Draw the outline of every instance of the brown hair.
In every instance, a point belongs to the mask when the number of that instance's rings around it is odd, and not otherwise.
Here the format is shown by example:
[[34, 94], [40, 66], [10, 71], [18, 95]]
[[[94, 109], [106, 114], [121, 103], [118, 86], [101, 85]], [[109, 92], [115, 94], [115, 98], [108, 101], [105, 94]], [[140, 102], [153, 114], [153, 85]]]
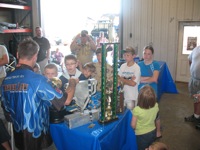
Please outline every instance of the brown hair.
[[83, 69], [88, 70], [93, 73], [96, 71], [96, 68], [92, 62], [88, 62], [90, 63], [86, 63], [83, 67]]
[[24, 39], [23, 41], [19, 43], [17, 53], [18, 51], [18, 58], [21, 59], [25, 59], [23, 58], [30, 59], [37, 53], [38, 53], [39, 49], [39, 45], [33, 40], [29, 38], [28, 39]]
[[66, 56], [65, 55], [64, 62], [65, 64], [67, 60], [75, 60], [73, 61], [77, 62], [77, 59], [75, 55], [71, 54], [70, 54]]
[[154, 53], [154, 49], [151, 45], [147, 45], [149, 46], [144, 47], [144, 50], [149, 49], [152, 53], [153, 55]]
[[154, 107], [156, 102], [156, 95], [152, 87], [148, 85], [144, 85], [146, 86], [143, 86], [140, 90], [138, 97], [138, 106], [142, 108], [147, 109]]
[[57, 72], [58, 72], [58, 68], [56, 64], [52, 63], [50, 63], [46, 65], [44, 69], [44, 70], [49, 69], [55, 69], [56, 71]]

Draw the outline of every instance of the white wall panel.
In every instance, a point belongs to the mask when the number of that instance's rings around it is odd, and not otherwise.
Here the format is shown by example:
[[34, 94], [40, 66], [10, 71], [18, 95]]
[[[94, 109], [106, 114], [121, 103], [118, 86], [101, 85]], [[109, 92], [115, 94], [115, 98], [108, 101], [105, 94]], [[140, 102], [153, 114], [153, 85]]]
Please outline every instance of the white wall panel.
[[[138, 48], [139, 54], [140, 58], [142, 55], [142, 50], [145, 45], [152, 44], [155, 50], [154, 58], [157, 60], [163, 60], [167, 62], [169, 68], [173, 78], [175, 78], [176, 68], [176, 62], [178, 42], [178, 27], [179, 21], [200, 21], [200, 0], [130, 0], [125, 0], [123, 7], [126, 6], [132, 9], [128, 10], [132, 19], [130, 20], [123, 18], [124, 24], [130, 24], [131, 27], [127, 28], [123, 33], [124, 37], [123, 42], [124, 47], [128, 45]], [[132, 38], [129, 37], [130, 33], [132, 33]], [[134, 5], [131, 8], [130, 5]], [[126, 11], [124, 8], [124, 12]]]

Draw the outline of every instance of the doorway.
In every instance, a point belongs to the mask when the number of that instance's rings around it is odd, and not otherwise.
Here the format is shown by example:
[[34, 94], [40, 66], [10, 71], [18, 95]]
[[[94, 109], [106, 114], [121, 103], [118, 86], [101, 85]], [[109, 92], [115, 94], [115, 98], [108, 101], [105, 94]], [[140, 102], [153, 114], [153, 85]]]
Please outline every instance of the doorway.
[[120, 6], [121, 0], [75, 0], [71, 1], [61, 0], [54, 1], [44, 0], [40, 0], [41, 24], [45, 35], [49, 40], [51, 44], [51, 51], [54, 51], [58, 46], [60, 50], [64, 55], [70, 54], [71, 52], [69, 47], [72, 40], [81, 30], [87, 30], [90, 35], [93, 29], [97, 27], [97, 23], [101, 21], [103, 22], [109, 19], [114, 15], [116, 19], [112, 20], [113, 29], [114, 28], [118, 29], [119, 25], [119, 20]]
[[200, 22], [179, 22], [179, 34], [178, 51], [176, 75], [176, 81], [183, 82], [188, 82], [190, 77], [189, 63], [188, 58], [189, 55], [196, 46], [200, 45]]

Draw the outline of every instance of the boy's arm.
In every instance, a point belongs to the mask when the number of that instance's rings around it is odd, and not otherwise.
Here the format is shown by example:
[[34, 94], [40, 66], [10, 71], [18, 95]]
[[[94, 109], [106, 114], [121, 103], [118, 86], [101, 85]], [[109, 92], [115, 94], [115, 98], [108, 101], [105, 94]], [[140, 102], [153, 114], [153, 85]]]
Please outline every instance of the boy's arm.
[[120, 81], [125, 85], [134, 86], [137, 84], [136, 82], [132, 80], [134, 78], [132, 77], [131, 81], [130, 79], [125, 79], [124, 77], [120, 77]]
[[69, 105], [71, 102], [74, 96], [76, 84], [77, 82], [77, 80], [72, 78], [70, 79], [69, 80], [69, 86], [67, 88], [65, 92], [67, 93], [67, 98], [64, 104], [67, 105]]
[[79, 37], [80, 39], [80, 34], [78, 34], [73, 40], [70, 45], [70, 48], [72, 53], [76, 53], [76, 51], [77, 51], [82, 47], [76, 43], [78, 42], [76, 42]]
[[69, 105], [71, 102], [74, 96], [76, 84], [77, 83], [76, 79], [69, 79], [69, 85], [66, 90], [65, 93], [64, 93], [62, 98], [60, 99], [55, 98], [55, 99], [51, 101], [53, 106], [59, 111], [64, 105]]

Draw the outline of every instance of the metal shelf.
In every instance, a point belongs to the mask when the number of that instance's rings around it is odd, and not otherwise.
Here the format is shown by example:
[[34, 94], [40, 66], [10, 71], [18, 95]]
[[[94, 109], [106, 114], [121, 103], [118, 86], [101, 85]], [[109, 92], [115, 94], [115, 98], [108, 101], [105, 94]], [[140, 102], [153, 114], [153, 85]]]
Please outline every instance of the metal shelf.
[[0, 3], [0, 7], [2, 8], [6, 8], [17, 9], [27, 10], [31, 10], [31, 7], [27, 6], [19, 5], [12, 4]]

